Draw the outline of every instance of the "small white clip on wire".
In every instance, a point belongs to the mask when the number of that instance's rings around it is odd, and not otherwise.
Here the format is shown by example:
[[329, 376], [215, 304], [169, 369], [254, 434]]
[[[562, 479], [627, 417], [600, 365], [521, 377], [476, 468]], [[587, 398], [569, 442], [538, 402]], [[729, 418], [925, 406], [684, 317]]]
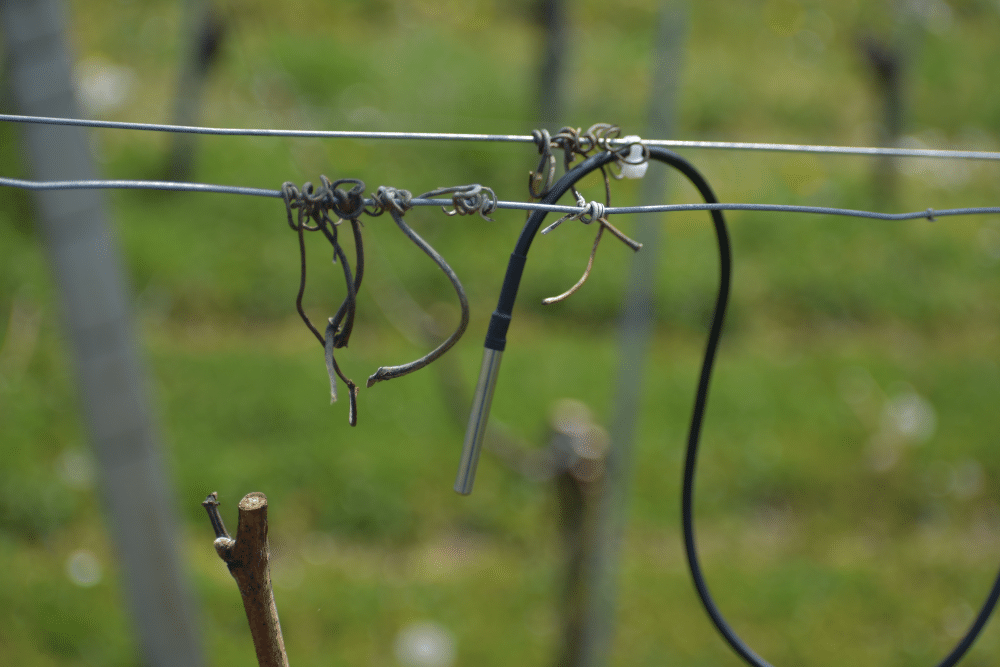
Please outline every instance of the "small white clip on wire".
[[648, 161], [644, 156], [644, 149], [639, 136], [635, 135], [629, 135], [619, 141], [631, 146], [628, 155], [623, 157], [619, 162], [621, 176], [631, 179], [639, 179], [645, 176], [648, 166]]

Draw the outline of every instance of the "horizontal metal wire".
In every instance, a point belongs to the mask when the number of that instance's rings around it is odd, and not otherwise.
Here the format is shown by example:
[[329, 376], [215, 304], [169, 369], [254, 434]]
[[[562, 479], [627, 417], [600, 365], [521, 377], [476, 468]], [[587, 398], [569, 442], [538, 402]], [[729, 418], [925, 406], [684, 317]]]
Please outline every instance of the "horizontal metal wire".
[[652, 146], [660, 146], [670, 148], [687, 148], [809, 153], [868, 156], [920, 157], [927, 158], [984, 160], [991, 161], [1000, 160], [1000, 152], [886, 147], [859, 147], [820, 145], [703, 141], [669, 140], [648, 140], [642, 139], [643, 143]]
[[300, 130], [249, 128], [217, 128], [175, 125], [47, 117], [0, 114], [0, 121], [43, 124], [79, 126], [96, 128], [185, 133], [232, 136], [331, 138], [432, 140], [535, 143], [532, 135], [477, 134], [354, 131]]
[[893, 214], [874, 211], [813, 206], [732, 203], [720, 203], [718, 204], [688, 204], [621, 207], [606, 207], [605, 214], [614, 214], [668, 212], [715, 210], [799, 213], [842, 216], [883, 220], [908, 220], [924, 218], [932, 220], [939, 217], [1000, 214], [1000, 207], [973, 207], [937, 210], [929, 208], [924, 211]]
[[281, 192], [277, 190], [247, 187], [185, 182], [180, 182], [145, 180], [77, 180], [55, 181], [34, 181], [0, 177], [0, 186], [14, 187], [32, 191], [91, 189], [132, 189], [174, 191], [186, 191], [257, 196], [281, 198]]
[[[98, 128], [234, 136], [416, 140], [466, 141], [534, 143], [535, 139], [529, 135], [402, 132], [267, 129], [259, 128], [217, 128], [160, 124], [0, 114], [0, 121], [43, 124], [80, 126]], [[865, 147], [747, 142], [705, 141], [642, 139], [643, 144], [670, 148], [713, 149], [830, 154], [864, 156], [884, 156], [982, 160], [993, 161], [1000, 160], [1000, 152], [984, 151], [886, 147]]]
[[[934, 219], [940, 217], [967, 215], [1000, 215], [1000, 207], [973, 207], [937, 210], [927, 209], [923, 211], [894, 214], [863, 210], [815, 206], [739, 203], [725, 203], [711, 204], [700, 203], [613, 207], [604, 207], [605, 215], [718, 210], [816, 214], [887, 220]], [[0, 187], [12, 187], [35, 191], [84, 189], [140, 189], [228, 194], [281, 198], [281, 191], [259, 188], [186, 182], [121, 180], [34, 181], [0, 177]], [[589, 207], [572, 206], [501, 200], [496, 202], [496, 209], [537, 210], [566, 214], [579, 214], [589, 212]], [[412, 199], [409, 203], [415, 206], [451, 206], [455, 203], [450, 199], [440, 198]], [[368, 199], [366, 205], [375, 205], [374, 200]]]

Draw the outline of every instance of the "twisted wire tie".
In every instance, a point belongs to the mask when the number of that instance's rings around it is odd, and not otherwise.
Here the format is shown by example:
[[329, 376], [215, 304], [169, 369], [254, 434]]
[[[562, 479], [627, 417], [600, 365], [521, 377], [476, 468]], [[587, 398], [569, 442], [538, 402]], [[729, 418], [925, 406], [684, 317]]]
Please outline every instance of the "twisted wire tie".
[[564, 166], [568, 171], [575, 155], [586, 157], [597, 147], [607, 150], [614, 150], [610, 143], [621, 134], [617, 126], [606, 123], [599, 123], [591, 126], [585, 133], [579, 128], [564, 126], [553, 136], [546, 129], [532, 130], [532, 139], [536, 145], [541, 157], [535, 171], [529, 172], [529, 193], [532, 198], [540, 199], [548, 193], [555, 179], [556, 159], [552, 152], [553, 147], [564, 151]]
[[621, 136], [621, 130], [619, 126], [607, 123], [598, 123], [591, 126], [586, 133], [593, 145], [602, 149], [602, 150], [614, 152], [615, 148], [613, 142]]
[[[332, 212], [340, 221], [357, 219], [364, 211], [365, 201], [363, 194], [365, 187], [364, 182], [357, 179], [341, 179], [332, 182], [325, 175], [321, 175], [321, 184], [318, 188], [308, 181], [300, 191], [292, 182], [286, 182], [282, 185], [281, 194], [289, 209], [298, 209], [321, 225], [321, 220], [329, 217], [328, 212]], [[354, 184], [349, 191], [342, 190], [339, 186], [346, 183]], [[308, 226], [304, 228], [311, 231], [321, 228]]]
[[581, 214], [578, 218], [583, 224], [591, 224], [594, 220], [604, 218], [605, 216], [605, 206], [599, 202], [595, 201], [591, 201], [586, 206], [586, 211]]
[[[581, 210], [573, 213], [569, 213], [560, 218], [539, 232], [544, 235], [549, 233], [567, 220], [578, 220], [586, 224], [590, 224], [595, 220], [600, 220], [604, 224], [609, 224], [606, 219], [606, 206], [598, 201], [592, 201], [588, 203], [584, 201], [578, 201]], [[631, 242], [630, 247], [636, 243]]]
[[543, 304], [548, 305], [564, 300], [577, 291], [588, 279], [592, 269], [597, 249], [602, 238], [603, 232], [607, 230], [637, 253], [641, 249], [642, 244], [630, 238], [609, 222], [606, 216], [606, 206], [595, 200], [582, 205], [584, 210], [564, 216], [540, 232], [545, 235], [567, 219], [576, 219], [588, 225], [596, 220], [600, 223], [585, 270], [581, 278], [567, 291], [559, 295], [543, 299]]

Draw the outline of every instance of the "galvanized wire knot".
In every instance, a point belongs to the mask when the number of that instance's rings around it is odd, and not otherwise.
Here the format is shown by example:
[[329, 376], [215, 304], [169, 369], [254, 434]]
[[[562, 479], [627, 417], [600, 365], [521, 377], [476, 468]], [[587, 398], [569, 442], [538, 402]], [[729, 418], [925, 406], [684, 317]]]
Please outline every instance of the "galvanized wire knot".
[[493, 189], [477, 184], [447, 187], [435, 189], [422, 195], [418, 199], [426, 199], [446, 194], [452, 194], [453, 209], [449, 211], [443, 206], [442, 210], [449, 216], [460, 215], [470, 215], [476, 212], [483, 218], [492, 222], [492, 218], [487, 217], [498, 208], [498, 199]]
[[541, 234], [547, 234], [563, 222], [572, 219], [579, 220], [585, 224], [589, 224], [595, 221], [600, 223], [585, 271], [577, 283], [565, 292], [557, 296], [544, 299], [543, 304], [551, 304], [565, 299], [577, 291], [587, 280], [592, 269], [597, 250], [603, 234], [606, 229], [635, 252], [641, 249], [642, 244], [630, 238], [609, 222], [606, 215], [606, 206], [595, 200], [581, 205], [582, 210], [564, 216], [541, 231]]
[[606, 209], [605, 205], [596, 201], [592, 201], [588, 203], [580, 201], [580, 205], [583, 210], [568, 214], [560, 218], [539, 232], [544, 235], [549, 233], [564, 222], [568, 220], [578, 220], [588, 225], [596, 220], [602, 220], [606, 221], [605, 213]]
[[591, 201], [586, 205], [586, 210], [578, 215], [577, 219], [585, 224], [589, 224], [598, 219], [605, 218], [605, 206], [599, 202], [595, 201]]

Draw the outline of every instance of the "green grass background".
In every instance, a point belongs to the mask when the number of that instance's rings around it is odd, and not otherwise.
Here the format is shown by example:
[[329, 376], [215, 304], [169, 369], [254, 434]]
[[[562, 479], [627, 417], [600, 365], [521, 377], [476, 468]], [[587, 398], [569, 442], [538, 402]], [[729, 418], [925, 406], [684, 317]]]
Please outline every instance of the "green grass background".
[[[999, 368], [1000, 216], [894, 223], [776, 214], [731, 213], [735, 291], [705, 424], [697, 497], [698, 527], [708, 582], [738, 631], [774, 665], [928, 665], [945, 655], [981, 603], [1000, 560]], [[107, 194], [130, 278], [183, 534], [179, 550], [194, 592], [210, 665], [253, 665], [253, 651], [237, 591], [214, 551], [201, 499], [218, 490], [231, 526], [239, 497], [253, 490], [269, 495], [277, 604], [292, 665], [394, 665], [393, 640], [406, 623], [429, 618], [453, 633], [459, 665], [546, 664], [558, 640], [560, 562], [554, 489], [522, 478], [486, 455], [471, 498], [450, 491], [465, 425], [452, 418], [451, 401], [469, 396], [444, 387], [435, 368], [361, 392], [359, 426], [349, 429], [343, 402], [330, 407], [321, 352], [294, 312], [298, 251], [280, 201], [236, 196], [125, 191]], [[986, 0], [906, 2], [708, 1], [691, 4], [678, 113], [678, 138], [868, 145], [877, 140], [878, 103], [856, 39], [869, 34], [908, 42], [906, 135], [912, 143], [996, 151], [1000, 129], [1000, 88], [995, 70], [1000, 4]], [[536, 128], [535, 76], [542, 42], [527, 1], [242, 2], [219, 3], [231, 23], [220, 62], [207, 87], [201, 121], [204, 125], [516, 133]], [[88, 451], [55, 295], [24, 192], [0, 193], [0, 665], [139, 665], [96, 484], [75, 474]], [[737, 665], [697, 603], [685, 566], [679, 532], [679, 466], [718, 263], [706, 214], [615, 218], [626, 231], [662, 224], [667, 238], [659, 268], [655, 335], [648, 362], [621, 573], [614, 665]], [[631, 253], [606, 241], [587, 286], [560, 306], [539, 305], [577, 280], [592, 241], [591, 228], [570, 224], [536, 242], [525, 274], [493, 413], [526, 441], [543, 444], [550, 406], [562, 396], [582, 400], [607, 424], [614, 396], [616, 324]], [[535, 150], [525, 145], [202, 137], [192, 180], [263, 187], [347, 177], [419, 191], [479, 181], [505, 199], [522, 199]], [[685, 150], [725, 201], [827, 205], [896, 211], [997, 204], [998, 167], [991, 163], [905, 161], [894, 199], [878, 194], [869, 158]], [[617, 123], [631, 133], [644, 128], [657, 2], [572, 3], [566, 124]], [[169, 123], [179, 44], [178, 2], [71, 2], [71, 41], [80, 59], [130, 67], [136, 76], [124, 105], [103, 113], [106, 118]], [[447, 326], [456, 319], [449, 284], [385, 217], [366, 221], [369, 266], [354, 335], [340, 362], [354, 379], [424, 353], [391, 323], [378, 300], [404, 285]], [[494, 223], [418, 209], [407, 220], [451, 262], [470, 294], [473, 322], [447, 360], [471, 386], [478, 370], [482, 339], [523, 214], [498, 211]], [[95, 130], [93, 140], [108, 178], [155, 178], [164, 175], [169, 135]], [[307, 307], [315, 320], [333, 312], [342, 297], [326, 249], [313, 242]], [[64, 574], [68, 557], [79, 548], [94, 552], [104, 571], [98, 585], [78, 587]], [[964, 664], [986, 666], [1000, 662], [1000, 633], [989, 625]], [[3, 175], [24, 175], [13, 126], [1, 126], [0, 163]], [[636, 203], [635, 183], [614, 183], [613, 204]], [[697, 201], [694, 190], [673, 180], [670, 202]]]

